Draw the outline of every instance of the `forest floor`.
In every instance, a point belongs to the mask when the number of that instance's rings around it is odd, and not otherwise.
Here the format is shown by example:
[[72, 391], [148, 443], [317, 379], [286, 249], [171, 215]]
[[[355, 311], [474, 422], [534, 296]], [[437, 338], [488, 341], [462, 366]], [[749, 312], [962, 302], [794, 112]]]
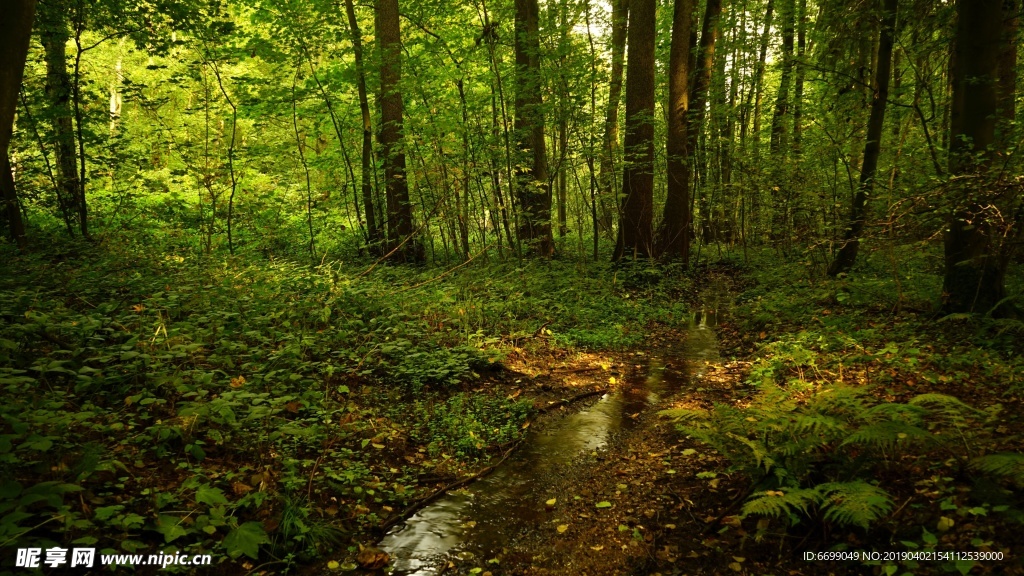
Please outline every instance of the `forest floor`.
[[[718, 308], [719, 358], [661, 402], [672, 414], [643, 411], [606, 446], [569, 463], [538, 500], [557, 499], [537, 525], [493, 558], [453, 558], [446, 574], [835, 574], [1023, 573], [1024, 452], [1024, 324], [971, 317], [933, 317], [934, 275], [926, 258], [892, 277], [887, 260], [867, 258], [855, 276], [827, 281], [805, 262], [784, 262], [769, 254], [745, 266], [736, 261], [700, 266], [693, 272], [562, 262], [498, 262], [453, 273], [360, 265], [306, 266], [285, 262], [200, 258], [155, 250], [58, 245], [31, 255], [6, 254], [0, 277], [0, 414], [5, 422], [0, 440], [0, 546], [93, 546], [103, 553], [211, 553], [227, 574], [334, 573], [386, 564], [372, 543], [425, 499], [479, 475], [515, 451], [524, 434], [586, 407], [596, 391], [612, 390], [640, 366], [637, 356], [684, 338], [692, 309]], [[805, 553], [922, 552], [889, 560], [804, 561]]]

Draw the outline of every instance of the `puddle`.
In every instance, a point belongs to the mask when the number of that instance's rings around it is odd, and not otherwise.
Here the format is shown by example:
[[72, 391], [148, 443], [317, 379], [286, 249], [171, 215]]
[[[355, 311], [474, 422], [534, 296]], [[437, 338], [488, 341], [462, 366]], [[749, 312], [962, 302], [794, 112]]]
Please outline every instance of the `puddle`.
[[705, 361], [717, 359], [717, 344], [714, 332], [717, 317], [712, 313], [699, 313], [687, 328], [686, 338], [675, 346], [639, 352], [624, 369], [623, 381], [615, 391], [604, 396], [590, 408], [550, 423], [542, 430], [530, 433], [517, 452], [489, 475], [464, 489], [452, 492], [434, 502], [391, 530], [378, 545], [391, 556], [392, 575], [424, 576], [437, 574], [447, 556], [476, 557], [480, 564], [497, 555], [503, 547], [536, 524], [544, 515], [540, 487], [547, 485], [573, 459], [608, 445], [617, 434], [634, 426], [640, 413], [656, 408], [662, 397], [675, 391], [690, 378], [703, 372]]

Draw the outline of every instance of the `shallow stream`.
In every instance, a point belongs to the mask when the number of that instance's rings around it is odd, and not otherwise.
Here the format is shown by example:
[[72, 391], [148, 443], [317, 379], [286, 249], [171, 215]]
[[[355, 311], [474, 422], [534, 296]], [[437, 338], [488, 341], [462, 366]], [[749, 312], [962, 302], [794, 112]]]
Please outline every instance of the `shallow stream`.
[[531, 432], [517, 452], [486, 477], [465, 488], [443, 496], [391, 530], [378, 545], [391, 556], [392, 575], [423, 576], [436, 574], [449, 555], [474, 556], [484, 561], [497, 555], [502, 548], [543, 519], [543, 488], [574, 459], [602, 448], [615, 441], [617, 435], [635, 425], [639, 414], [657, 408], [663, 398], [673, 393], [703, 369], [706, 361], [717, 358], [717, 344], [713, 328], [716, 322], [714, 314], [696, 314], [687, 328], [685, 338], [674, 345], [636, 353], [631, 360], [633, 367], [622, 367], [623, 383], [587, 409], [548, 424], [541, 430]]

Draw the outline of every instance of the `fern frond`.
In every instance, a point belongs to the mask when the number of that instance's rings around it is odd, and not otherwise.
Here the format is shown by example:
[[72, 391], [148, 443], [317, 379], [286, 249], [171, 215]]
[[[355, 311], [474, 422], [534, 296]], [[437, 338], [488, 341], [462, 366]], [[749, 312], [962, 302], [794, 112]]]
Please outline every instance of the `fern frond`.
[[872, 522], [887, 514], [892, 510], [893, 502], [890, 496], [885, 490], [863, 481], [824, 483], [816, 487], [823, 497], [823, 506], [826, 519], [841, 525], [853, 525], [867, 529]]
[[976, 470], [1011, 480], [1018, 486], [1024, 487], [1024, 454], [1016, 453], [999, 453], [979, 457], [974, 459], [970, 463], [970, 467]]
[[742, 509], [742, 516], [755, 515], [778, 517], [784, 514], [795, 516], [797, 511], [804, 516], [809, 515], [809, 509], [820, 502], [822, 495], [816, 488], [797, 489], [757, 492], [745, 503]]
[[863, 415], [864, 420], [868, 422], [891, 421], [901, 421], [912, 424], [920, 424], [928, 414], [928, 410], [921, 406], [897, 403], [881, 403], [866, 410]]
[[898, 443], [921, 442], [929, 442], [934, 440], [934, 436], [929, 432], [921, 428], [907, 423], [896, 421], [886, 421], [869, 424], [860, 428], [848, 436], [840, 445], [844, 446], [851, 445], [862, 445], [873, 448], [881, 448], [885, 449], [894, 448]]
[[920, 406], [924, 407], [934, 414], [940, 414], [951, 420], [961, 420], [970, 415], [983, 415], [984, 412], [968, 405], [956, 398], [948, 395], [935, 393], [929, 393], [916, 396], [906, 403], [913, 406]]
[[678, 421], [689, 421], [708, 416], [706, 410], [679, 408], [674, 409], [670, 409], [662, 410], [658, 412], [659, 415], [675, 419]]

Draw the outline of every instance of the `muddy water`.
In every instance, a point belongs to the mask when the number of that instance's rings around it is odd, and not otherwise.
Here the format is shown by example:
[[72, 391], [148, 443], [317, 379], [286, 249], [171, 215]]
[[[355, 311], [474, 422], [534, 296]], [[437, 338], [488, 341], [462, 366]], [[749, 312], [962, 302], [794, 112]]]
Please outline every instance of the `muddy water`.
[[474, 556], [483, 563], [543, 518], [544, 487], [573, 459], [601, 448], [614, 441], [617, 434], [632, 427], [640, 413], [657, 408], [662, 397], [672, 393], [703, 368], [705, 361], [717, 358], [714, 314], [698, 314], [689, 325], [685, 339], [674, 346], [640, 352], [632, 358], [633, 368], [626, 367], [623, 384], [587, 409], [545, 426], [543, 430], [531, 433], [518, 451], [490, 475], [466, 488], [442, 497], [390, 531], [379, 544], [391, 557], [393, 575], [422, 576], [437, 574], [447, 555]]

